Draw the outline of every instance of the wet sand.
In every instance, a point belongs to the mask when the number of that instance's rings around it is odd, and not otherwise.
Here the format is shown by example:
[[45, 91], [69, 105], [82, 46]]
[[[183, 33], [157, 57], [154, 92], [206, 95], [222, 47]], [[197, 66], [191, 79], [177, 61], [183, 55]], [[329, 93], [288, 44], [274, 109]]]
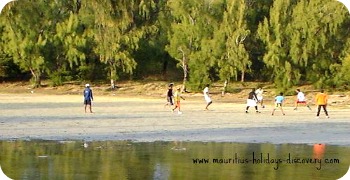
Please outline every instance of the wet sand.
[[214, 103], [209, 107], [211, 111], [204, 111], [205, 103], [203, 97], [189, 97], [182, 101], [182, 114], [172, 113], [169, 107], [164, 108], [165, 99], [161, 97], [157, 98], [151, 98], [108, 96], [95, 97], [93, 104], [93, 114], [85, 113], [82, 102], [82, 96], [76, 95], [47, 95], [35, 94], [0, 94], [0, 140], [26, 139], [63, 140], [83, 140], [87, 141], [100, 140], [126, 140], [151, 142], [156, 141], [205, 141], [228, 142], [261, 143], [271, 143], [275, 144], [290, 143], [299, 144], [304, 143], [308, 144], [321, 143], [350, 146], [350, 111], [344, 108], [328, 107], [330, 118], [326, 118], [322, 111], [320, 118], [316, 119], [315, 106], [311, 112], [305, 107], [301, 107], [295, 112], [291, 106], [284, 108], [286, 114], [284, 117], [278, 109], [271, 117], [272, 104], [267, 104], [266, 108], [260, 109], [261, 113], [256, 113], [252, 107], [247, 115], [244, 110], [245, 106], [244, 102], [236, 103], [218, 102], [213, 98]]

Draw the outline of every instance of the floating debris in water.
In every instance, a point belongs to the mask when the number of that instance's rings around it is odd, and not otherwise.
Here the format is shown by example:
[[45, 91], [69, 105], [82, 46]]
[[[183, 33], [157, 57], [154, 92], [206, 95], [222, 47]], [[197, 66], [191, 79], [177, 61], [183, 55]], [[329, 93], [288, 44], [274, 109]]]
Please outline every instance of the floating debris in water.
[[186, 151], [187, 149], [186, 148], [178, 147], [172, 147], [171, 150], [180, 151]]
[[46, 155], [40, 155], [42, 156], [38, 156], [38, 158], [48, 158], [48, 156]]

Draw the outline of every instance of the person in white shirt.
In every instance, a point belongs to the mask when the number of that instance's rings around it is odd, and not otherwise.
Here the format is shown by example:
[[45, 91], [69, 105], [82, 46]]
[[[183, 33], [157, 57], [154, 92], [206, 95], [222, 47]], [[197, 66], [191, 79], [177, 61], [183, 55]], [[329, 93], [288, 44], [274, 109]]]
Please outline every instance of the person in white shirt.
[[264, 92], [262, 88], [260, 86], [255, 92], [255, 93], [257, 97], [257, 99], [263, 109], [264, 108], [266, 107], [263, 105], [263, 92]]
[[297, 100], [295, 102], [295, 106], [294, 110], [297, 110], [298, 104], [304, 104], [309, 108], [307, 109], [311, 110], [311, 107], [307, 104], [305, 96], [303, 92], [302, 93], [300, 89], [298, 89], [296, 90], [297, 94]]
[[208, 108], [210, 104], [211, 106], [212, 102], [212, 101], [209, 95], [209, 84], [207, 84], [203, 91], [204, 97], [205, 100], [207, 104], [205, 108], [205, 110], [210, 110]]
[[247, 102], [246, 111], [245, 111], [247, 114], [250, 107], [254, 107], [256, 111], [256, 113], [260, 113], [260, 111], [258, 111], [258, 107], [257, 102], [258, 102], [257, 97], [255, 93], [255, 90], [257, 89], [253, 88], [252, 87], [252, 91], [248, 94]]

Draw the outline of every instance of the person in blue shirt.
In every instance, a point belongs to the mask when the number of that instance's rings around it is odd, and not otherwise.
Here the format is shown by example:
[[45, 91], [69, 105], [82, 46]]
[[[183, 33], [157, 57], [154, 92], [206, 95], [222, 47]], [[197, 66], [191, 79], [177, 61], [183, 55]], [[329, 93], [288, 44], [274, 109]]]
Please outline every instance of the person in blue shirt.
[[93, 100], [93, 96], [91, 88], [90, 90], [90, 86], [91, 85], [87, 84], [85, 86], [84, 92], [83, 90], [84, 97], [85, 113], [87, 112], [87, 106], [89, 106], [89, 110], [91, 114], [92, 112], [93, 114], [91, 104], [93, 103], [91, 103]]
[[282, 106], [284, 99], [283, 93], [282, 92], [277, 96], [275, 98], [275, 106], [272, 112], [272, 115], [274, 115], [274, 113], [276, 109], [276, 108], [280, 108], [281, 111], [284, 116], [285, 114], [283, 110]]

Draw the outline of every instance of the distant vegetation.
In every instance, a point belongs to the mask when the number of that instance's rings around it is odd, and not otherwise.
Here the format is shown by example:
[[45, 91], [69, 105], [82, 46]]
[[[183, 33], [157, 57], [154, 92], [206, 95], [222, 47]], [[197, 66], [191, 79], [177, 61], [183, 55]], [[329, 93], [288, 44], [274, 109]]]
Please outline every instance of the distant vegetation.
[[336, 1], [324, 0], [234, 0], [230, 1], [222, 0], [66, 0], [53, 1], [41, 0], [10, 2], [3, 10], [0, 19], [0, 79], [30, 80], [35, 88], [40, 86], [43, 79], [49, 80], [52, 86], [58, 86], [69, 81], [107, 81], [114, 88], [117, 80], [141, 80], [147, 78], [165, 80], [182, 80], [184, 86], [193, 89], [198, 89], [211, 82], [258, 81], [274, 83], [277, 88], [286, 89], [296, 85], [311, 84], [318, 88], [344, 88], [350, 80], [350, 16], [345, 6]]

